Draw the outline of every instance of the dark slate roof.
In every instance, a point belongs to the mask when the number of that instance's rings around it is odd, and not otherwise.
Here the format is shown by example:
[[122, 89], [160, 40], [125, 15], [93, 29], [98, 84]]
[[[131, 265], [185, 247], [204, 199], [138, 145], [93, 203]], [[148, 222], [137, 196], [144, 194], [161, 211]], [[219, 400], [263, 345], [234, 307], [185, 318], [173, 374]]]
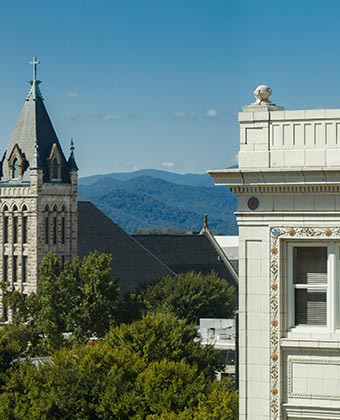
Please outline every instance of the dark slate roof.
[[162, 261], [177, 274], [193, 271], [208, 274], [214, 271], [222, 278], [226, 279], [230, 284], [237, 285], [233, 276], [207, 235], [203, 234], [181, 235], [157, 234], [147, 234], [143, 235], [131, 235], [153, 254]]
[[173, 275], [174, 273], [165, 265], [154, 256], [132, 237], [124, 231], [90, 202], [84, 201], [78, 201], [78, 254], [81, 258], [87, 255], [92, 251], [97, 250], [101, 252], [112, 254], [112, 270], [113, 278], [118, 279], [120, 288], [122, 294], [129, 291], [134, 291], [137, 287], [147, 283], [153, 282], [166, 275]]
[[[36, 159], [35, 155], [36, 149], [36, 141], [38, 146], [39, 162], [44, 171], [44, 181], [49, 182], [49, 173], [46, 160], [48, 159], [53, 145], [55, 143], [62, 157], [62, 182], [70, 182], [69, 171], [67, 163], [60, 144], [44, 104], [40, 91], [36, 96], [32, 94], [33, 85], [30, 92], [27, 97], [15, 127], [8, 147], [5, 154], [2, 171], [3, 174], [2, 181], [6, 181], [10, 179], [7, 160], [10, 156], [15, 145], [17, 144], [21, 152], [24, 156], [29, 167], [36, 166]], [[29, 180], [29, 172], [27, 169], [23, 175], [23, 180]]]

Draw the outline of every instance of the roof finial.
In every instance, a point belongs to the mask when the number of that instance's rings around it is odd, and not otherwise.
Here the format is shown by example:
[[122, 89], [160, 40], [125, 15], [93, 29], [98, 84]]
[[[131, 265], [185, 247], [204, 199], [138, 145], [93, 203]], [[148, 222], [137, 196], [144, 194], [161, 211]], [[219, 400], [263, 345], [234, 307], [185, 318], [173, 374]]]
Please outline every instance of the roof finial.
[[72, 170], [78, 171], [78, 169], [77, 165], [75, 161], [74, 152], [75, 148], [74, 145], [73, 138], [71, 138], [70, 147], [70, 155], [68, 160], [68, 164], [69, 168], [72, 172]]
[[33, 58], [31, 62], [28, 64], [32, 64], [33, 68], [33, 82], [36, 82], [37, 80], [36, 75], [37, 77], [37, 64], [40, 64], [40, 61], [38, 61], [36, 56], [33, 56]]
[[70, 150], [72, 154], [75, 149], [74, 145], [73, 138], [71, 138], [70, 146]]
[[204, 214], [204, 229], [208, 229], [208, 215], [206, 214]]
[[33, 78], [29, 83], [31, 84], [31, 88], [26, 98], [27, 101], [32, 95], [33, 100], [39, 99], [43, 100], [39, 87], [40, 82], [42, 81], [37, 80], [37, 64], [41, 63], [38, 61], [36, 56], [33, 56], [33, 60], [28, 63], [33, 65]]

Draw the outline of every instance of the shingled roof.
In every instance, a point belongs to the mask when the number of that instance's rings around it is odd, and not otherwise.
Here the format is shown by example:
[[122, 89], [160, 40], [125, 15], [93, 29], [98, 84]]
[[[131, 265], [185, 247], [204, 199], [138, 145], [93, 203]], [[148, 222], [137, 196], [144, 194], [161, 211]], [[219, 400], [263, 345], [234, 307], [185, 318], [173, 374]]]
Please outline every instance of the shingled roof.
[[230, 283], [237, 287], [237, 275], [230, 263], [226, 262], [226, 257], [216, 247], [208, 235], [203, 232], [199, 234], [180, 235], [158, 234], [132, 235], [136, 240], [162, 261], [177, 274], [193, 271], [208, 274], [214, 271], [222, 278], [226, 279]]
[[90, 202], [86, 201], [78, 201], [78, 254], [81, 258], [87, 255], [92, 251], [97, 250], [100, 252], [112, 254], [112, 272], [113, 278], [118, 279], [121, 293], [132, 291], [143, 284], [153, 282], [166, 275], [174, 275], [173, 271], [168, 267], [141, 244], [124, 231]]
[[50, 181], [50, 172], [48, 169], [48, 161], [53, 147], [58, 150], [61, 160], [61, 182], [70, 182], [69, 170], [74, 168], [69, 168], [57, 136], [54, 129], [44, 104], [44, 101], [39, 88], [40, 81], [36, 79], [36, 64], [38, 63], [34, 57], [32, 64], [35, 66], [34, 76], [32, 81], [30, 81], [31, 88], [27, 96], [23, 107], [18, 119], [4, 157], [2, 163], [2, 182], [11, 179], [9, 165], [4, 163], [9, 161], [14, 149], [17, 147], [24, 160], [25, 164], [22, 175], [22, 180], [29, 180], [29, 167], [39, 167], [43, 169], [44, 177], [44, 182]]

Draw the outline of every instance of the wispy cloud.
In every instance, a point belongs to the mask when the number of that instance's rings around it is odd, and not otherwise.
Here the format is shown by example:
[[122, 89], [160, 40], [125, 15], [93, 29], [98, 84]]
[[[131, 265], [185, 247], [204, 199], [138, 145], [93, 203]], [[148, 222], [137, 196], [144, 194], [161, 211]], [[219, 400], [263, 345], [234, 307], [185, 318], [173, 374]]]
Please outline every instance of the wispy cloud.
[[209, 109], [207, 109], [206, 113], [203, 115], [207, 118], [216, 118], [218, 114], [216, 110], [211, 108]]
[[76, 98], [80, 95], [76, 92], [69, 92], [68, 91], [67, 96], [72, 98]]
[[198, 114], [194, 112], [185, 112], [178, 110], [173, 112], [169, 112], [169, 116], [174, 119], [180, 120], [197, 119], [204, 117], [204, 118], [213, 119], [218, 117], [219, 115], [218, 111], [212, 108], [208, 108], [203, 114]]
[[171, 114], [173, 118], [178, 119], [182, 119], [187, 117], [187, 114], [181, 111], [176, 111]]
[[176, 165], [175, 164], [174, 162], [162, 162], [161, 165], [161, 167], [166, 168], [172, 168]]
[[72, 120], [82, 122], [101, 121], [113, 121], [117, 120], [117, 117], [111, 114], [99, 113], [97, 114], [82, 114], [72, 117]]
[[119, 116], [107, 113], [98, 113], [96, 114], [80, 114], [72, 117], [71, 119], [72, 121], [81, 122], [101, 122], [114, 121], [133, 120], [137, 120], [142, 118], [134, 113], [130, 113], [126, 115]]

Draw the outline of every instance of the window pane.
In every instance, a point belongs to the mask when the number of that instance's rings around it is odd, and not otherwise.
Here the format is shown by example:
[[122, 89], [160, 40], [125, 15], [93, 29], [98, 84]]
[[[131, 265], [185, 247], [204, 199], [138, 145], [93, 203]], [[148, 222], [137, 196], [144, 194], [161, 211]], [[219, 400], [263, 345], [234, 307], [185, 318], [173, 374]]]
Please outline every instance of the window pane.
[[18, 241], [18, 218], [19, 217], [15, 216], [13, 218], [13, 243], [17, 243]]
[[8, 243], [8, 234], [9, 228], [8, 230], [9, 224], [9, 220], [8, 216], [5, 216], [4, 219], [4, 234], [3, 239], [4, 237], [4, 243]]
[[294, 247], [294, 275], [293, 284], [327, 284], [327, 247]]
[[326, 291], [321, 291], [302, 289], [295, 289], [295, 324], [297, 325], [301, 324], [312, 325], [326, 325], [327, 321], [327, 296]]
[[45, 244], [49, 244], [49, 218], [47, 215], [45, 218]]
[[22, 234], [22, 239], [23, 243], [27, 243], [27, 239], [28, 235], [27, 236], [28, 225], [27, 220], [28, 220], [27, 216], [23, 216]]

